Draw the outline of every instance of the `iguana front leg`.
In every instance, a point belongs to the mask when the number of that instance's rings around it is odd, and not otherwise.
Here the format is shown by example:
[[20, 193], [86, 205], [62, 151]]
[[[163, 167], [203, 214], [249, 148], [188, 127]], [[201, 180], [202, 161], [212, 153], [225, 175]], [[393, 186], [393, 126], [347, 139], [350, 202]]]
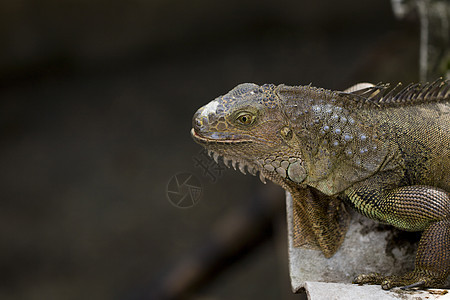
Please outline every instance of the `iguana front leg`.
[[360, 275], [355, 278], [354, 283], [362, 284], [366, 283], [373, 284], [380, 284], [384, 290], [397, 286], [412, 287], [442, 287], [450, 273], [450, 201], [449, 194], [443, 190], [429, 186], [406, 186], [386, 191], [382, 188], [374, 189], [376, 178], [372, 180], [364, 181], [345, 191], [346, 200], [363, 214], [370, 218], [385, 222], [403, 230], [412, 231], [424, 231], [420, 240], [415, 262], [415, 268], [412, 272], [402, 275], [385, 276], [375, 273], [364, 275]]

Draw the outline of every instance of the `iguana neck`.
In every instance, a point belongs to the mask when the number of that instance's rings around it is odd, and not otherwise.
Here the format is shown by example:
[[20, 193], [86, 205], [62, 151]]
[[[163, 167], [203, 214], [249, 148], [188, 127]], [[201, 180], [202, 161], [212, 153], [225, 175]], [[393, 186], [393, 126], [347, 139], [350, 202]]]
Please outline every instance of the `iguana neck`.
[[379, 130], [375, 130], [376, 122], [365, 123], [365, 110], [350, 110], [345, 102], [346, 100], [343, 96], [331, 91], [307, 86], [297, 87], [278, 86], [277, 91], [283, 104], [283, 109], [293, 131], [294, 135], [289, 145], [301, 153], [304, 167], [308, 175], [305, 180], [305, 184], [315, 187], [330, 195], [340, 192], [353, 183], [373, 174], [381, 165], [388, 151], [382, 135]]

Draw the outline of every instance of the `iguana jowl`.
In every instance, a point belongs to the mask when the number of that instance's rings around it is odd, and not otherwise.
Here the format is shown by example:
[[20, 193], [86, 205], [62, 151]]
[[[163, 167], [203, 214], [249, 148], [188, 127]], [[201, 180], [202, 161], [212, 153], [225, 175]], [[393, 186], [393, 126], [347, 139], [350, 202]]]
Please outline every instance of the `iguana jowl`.
[[220, 156], [245, 173], [245, 168], [254, 176], [258, 171], [262, 181], [268, 178], [290, 192], [294, 200], [294, 241], [296, 245], [319, 249], [329, 258], [336, 252], [344, 238], [348, 223], [348, 216], [342, 203], [346, 203], [369, 218], [386, 223], [406, 231], [423, 231], [416, 256], [415, 268], [412, 272], [398, 276], [386, 276], [376, 273], [357, 276], [355, 283], [381, 284], [384, 290], [396, 286], [442, 287], [450, 272], [450, 83], [439, 80], [430, 84], [411, 84], [402, 90], [388, 89], [386, 85], [373, 86], [369, 85], [342, 92], [306, 86], [266, 85], [242, 84], [199, 109], [194, 116], [191, 133], [195, 141], [210, 150], [216, 160]]

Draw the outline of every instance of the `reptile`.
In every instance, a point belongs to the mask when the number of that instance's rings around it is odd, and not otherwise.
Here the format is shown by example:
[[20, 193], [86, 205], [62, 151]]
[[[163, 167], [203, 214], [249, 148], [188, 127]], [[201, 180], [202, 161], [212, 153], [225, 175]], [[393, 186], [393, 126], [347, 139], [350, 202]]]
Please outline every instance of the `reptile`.
[[294, 246], [320, 250], [328, 259], [338, 250], [346, 234], [350, 218], [347, 206], [367, 217], [403, 230], [422, 232], [417, 251], [413, 271], [404, 274], [387, 276], [377, 273], [357, 275], [353, 282], [359, 284], [379, 284], [384, 290], [395, 287], [410, 288], [444, 287], [450, 270], [450, 82], [439, 79], [434, 82], [411, 84], [403, 88], [399, 85], [391, 87], [387, 84], [360, 84], [343, 91], [336, 91], [310, 86], [293, 86], [268, 84], [260, 85], [249, 83], [240, 84], [226, 94], [217, 98], [194, 113], [191, 135], [195, 141], [207, 149], [217, 162], [220, 156], [227, 165], [260, 177], [265, 184], [267, 178], [291, 193], [294, 203]]

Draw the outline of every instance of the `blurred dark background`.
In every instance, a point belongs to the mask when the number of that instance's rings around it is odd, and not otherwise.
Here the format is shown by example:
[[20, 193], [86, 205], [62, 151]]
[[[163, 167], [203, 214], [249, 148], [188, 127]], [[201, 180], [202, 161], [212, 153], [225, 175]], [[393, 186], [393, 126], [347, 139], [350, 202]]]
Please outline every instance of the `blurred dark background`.
[[[308, 84], [334, 89], [344, 89], [357, 82], [409, 82], [418, 80], [419, 27], [414, 18], [396, 21], [389, 0], [296, 1], [240, 0], [219, 1], [139, 0], [39, 1], [23, 0], [0, 2], [0, 163], [2, 171], [0, 213], [0, 299], [127, 299], [160, 297], [178, 283], [197, 275], [175, 271], [194, 253], [205, 253], [207, 272], [182, 295], [191, 299], [300, 299], [290, 292], [283, 197], [281, 189], [273, 188], [277, 204], [267, 206], [273, 211], [259, 219], [266, 225], [255, 227], [255, 237], [245, 240], [231, 255], [217, 256], [221, 263], [214, 261], [214, 253], [221, 251], [214, 239], [220, 240], [223, 231], [242, 232], [245, 228], [233, 228], [233, 224], [246, 224], [234, 218], [250, 211], [248, 203], [257, 206], [258, 192], [268, 196], [258, 178], [227, 170], [215, 183], [195, 166], [193, 159], [202, 149], [190, 139], [191, 118], [196, 109], [240, 83], [247, 82], [297, 85]], [[179, 209], [169, 203], [166, 194], [168, 181], [178, 172], [192, 172], [202, 183], [203, 193], [198, 204], [189, 209]], [[201, 254], [196, 263], [202, 264]]]

